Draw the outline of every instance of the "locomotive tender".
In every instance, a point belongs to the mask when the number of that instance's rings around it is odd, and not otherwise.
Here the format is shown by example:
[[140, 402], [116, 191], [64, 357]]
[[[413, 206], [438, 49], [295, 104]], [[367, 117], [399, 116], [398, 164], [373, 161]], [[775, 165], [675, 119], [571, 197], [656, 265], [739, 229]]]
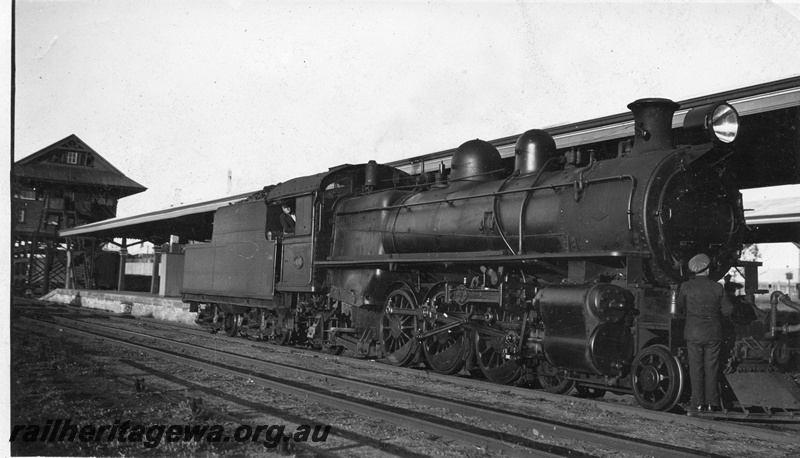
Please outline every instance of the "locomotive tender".
[[[688, 390], [682, 318], [675, 308], [677, 288], [687, 277], [687, 261], [698, 252], [710, 255], [718, 278], [738, 260], [745, 225], [741, 197], [724, 165], [738, 128], [738, 115], [730, 105], [719, 103], [690, 110], [678, 135], [673, 139], [672, 118], [679, 105], [666, 99], [641, 99], [629, 105], [635, 116], [635, 137], [614, 147], [589, 151], [559, 151], [550, 135], [538, 129], [525, 132], [517, 141], [513, 166], [503, 160], [495, 147], [481, 140], [467, 141], [455, 151], [449, 171], [413, 176], [394, 168], [374, 163], [335, 167], [326, 172], [267, 187], [260, 198], [218, 209], [211, 244], [187, 245], [183, 297], [201, 324], [282, 344], [303, 343], [337, 355], [346, 349], [360, 357], [382, 357], [399, 366], [423, 362], [435, 371], [449, 375], [465, 369], [500, 384], [536, 382], [548, 391], [565, 393], [575, 387], [586, 396], [602, 395], [606, 390], [631, 394], [647, 409], [670, 410]], [[284, 234], [278, 219], [284, 204], [295, 210], [295, 233]]]

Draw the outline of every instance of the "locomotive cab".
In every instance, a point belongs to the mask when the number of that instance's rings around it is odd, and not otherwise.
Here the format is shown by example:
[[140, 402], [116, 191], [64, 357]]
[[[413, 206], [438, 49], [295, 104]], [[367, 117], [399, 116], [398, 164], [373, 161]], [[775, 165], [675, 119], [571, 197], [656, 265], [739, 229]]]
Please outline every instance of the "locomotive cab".
[[[277, 282], [277, 288], [282, 289], [309, 288], [312, 284], [312, 267], [313, 221], [314, 211], [312, 194], [298, 197], [292, 201], [283, 201], [275, 205], [268, 205], [268, 209], [274, 206], [273, 212], [280, 212], [277, 216], [277, 225], [282, 232], [283, 236], [281, 240], [280, 257], [281, 263], [280, 272]], [[285, 231], [279, 220], [289, 218], [283, 209], [287, 204], [290, 208], [294, 207], [294, 225], [293, 232]], [[267, 224], [275, 225], [274, 221]]]

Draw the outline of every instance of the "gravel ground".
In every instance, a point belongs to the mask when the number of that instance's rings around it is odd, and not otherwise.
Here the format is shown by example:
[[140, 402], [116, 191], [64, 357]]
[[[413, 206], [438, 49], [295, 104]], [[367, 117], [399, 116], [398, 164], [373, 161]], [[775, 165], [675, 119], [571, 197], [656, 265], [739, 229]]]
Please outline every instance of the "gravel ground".
[[[240, 425], [286, 425], [286, 431], [295, 431], [297, 425], [331, 424], [332, 428], [327, 441], [311, 444], [348, 456], [398, 455], [403, 456], [493, 456], [492, 452], [452, 441], [419, 430], [402, 430], [391, 424], [359, 418], [349, 412], [339, 411], [265, 389], [237, 376], [221, 376], [163, 361], [133, 351], [111, 348], [93, 341], [58, 334], [45, 337], [15, 331], [12, 335], [12, 424], [44, 425], [47, 419], [70, 418], [73, 424], [113, 424], [118, 419], [149, 425], [221, 424], [229, 434]], [[455, 399], [459, 399], [591, 427], [599, 426], [610, 432], [696, 448], [721, 455], [771, 457], [800, 455], [800, 439], [779, 443], [721, 433], [681, 421], [683, 417], [667, 423], [632, 415], [626, 415], [566, 397], [559, 401], [536, 398], [535, 394], [523, 396], [501, 387], [482, 388], [463, 385], [456, 376], [452, 382], [442, 382], [431, 377], [424, 370], [399, 370], [377, 363], [369, 364], [351, 359], [220, 338], [210, 334], [206, 337], [178, 336], [179, 332], [156, 323], [137, 320], [112, 325], [212, 345], [220, 349], [396, 386], [411, 388]], [[309, 455], [300, 449], [265, 448], [263, 441], [252, 443], [192, 441], [167, 442], [163, 437], [157, 446], [146, 448], [143, 442], [102, 441], [98, 442], [12, 442], [13, 455], [150, 456], [177, 455], [200, 456], [243, 456], [272, 454]], [[519, 431], [507, 425], [493, 425], [478, 418], [471, 418], [470, 424], [493, 430], [500, 430], [559, 445], [576, 446], [552, 441], [544, 431]], [[632, 456], [591, 448], [583, 451], [600, 456]], [[611, 404], [632, 404], [630, 396], [608, 396]], [[371, 393], [344, 393], [370, 399]], [[196, 408], [197, 398], [203, 398], [204, 411]], [[436, 410], [416, 405], [419, 410], [434, 414]]]

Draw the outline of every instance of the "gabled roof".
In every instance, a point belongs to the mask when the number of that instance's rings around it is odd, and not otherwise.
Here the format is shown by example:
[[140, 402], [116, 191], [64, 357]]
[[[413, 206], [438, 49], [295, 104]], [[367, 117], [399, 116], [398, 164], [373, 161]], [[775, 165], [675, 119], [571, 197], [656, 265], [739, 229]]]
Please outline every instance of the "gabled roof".
[[[79, 138], [73, 134], [15, 163], [13, 173], [17, 178], [36, 182], [55, 183], [76, 186], [103, 188], [116, 191], [122, 197], [145, 191], [147, 188], [129, 178]], [[51, 162], [52, 156], [69, 151], [85, 152], [91, 154], [93, 160], [91, 166], [66, 164], [57, 162]]]

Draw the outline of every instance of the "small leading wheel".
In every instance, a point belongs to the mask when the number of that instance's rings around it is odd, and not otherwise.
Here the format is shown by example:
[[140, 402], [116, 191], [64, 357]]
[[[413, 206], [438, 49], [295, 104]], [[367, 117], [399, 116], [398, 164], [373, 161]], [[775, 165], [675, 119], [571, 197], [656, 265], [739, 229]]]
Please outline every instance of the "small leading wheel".
[[225, 332], [227, 336], [233, 337], [237, 335], [238, 329], [238, 321], [239, 323], [238, 315], [231, 313], [225, 313], [223, 320], [223, 327]]
[[523, 374], [522, 367], [518, 365], [514, 359], [503, 354], [502, 350], [505, 337], [501, 335], [487, 334], [475, 332], [475, 352], [478, 365], [486, 379], [494, 383], [506, 385], [514, 384], [520, 380]]
[[345, 351], [345, 347], [341, 345], [336, 345], [332, 343], [335, 337], [332, 337], [331, 328], [338, 327], [338, 320], [334, 317], [327, 317], [327, 320], [323, 315], [322, 327], [322, 351], [328, 354], [336, 356], [340, 355]]
[[579, 397], [590, 399], [595, 399], [603, 397], [606, 393], [606, 390], [599, 388], [577, 385], [576, 390]]
[[281, 346], [285, 346], [289, 344], [291, 340], [292, 334], [292, 330], [284, 328], [279, 330], [280, 333], [275, 335], [273, 342], [277, 345]]
[[322, 347], [322, 351], [326, 353], [334, 356], [338, 356], [342, 354], [344, 352], [345, 348], [344, 346], [338, 345], [325, 345]]
[[667, 347], [660, 345], [654, 345], [643, 349], [637, 354], [632, 363], [632, 376], [633, 394], [638, 403], [649, 410], [667, 411], [673, 408], [681, 397], [684, 387], [684, 378], [683, 369], [680, 363], [670, 352]]
[[265, 318], [266, 323], [265, 324], [263, 334], [263, 338], [274, 344], [281, 346], [284, 346], [290, 343], [292, 336], [292, 329], [288, 327], [289, 323], [284, 318], [285, 314], [277, 315], [271, 314], [270, 316]]
[[388, 362], [396, 366], [408, 366], [417, 354], [419, 345], [416, 336], [418, 326], [416, 312], [416, 300], [412, 291], [407, 287], [403, 286], [391, 292], [387, 298], [385, 308], [381, 317], [380, 330], [380, 337], [383, 350]]
[[[465, 356], [468, 351], [468, 346], [471, 341], [468, 332], [460, 326], [428, 337], [421, 342], [428, 367], [440, 374], [451, 375], [460, 372], [464, 365]], [[447, 314], [451, 316], [459, 316], [465, 313], [464, 307], [453, 304], [443, 304], [445, 294], [444, 285], [439, 285], [429, 294], [431, 306], [435, 308], [437, 314]], [[429, 318], [422, 321], [422, 332], [428, 331], [436, 328], [436, 321]]]
[[543, 390], [551, 393], [560, 394], [565, 394], [571, 391], [575, 386], [575, 381], [569, 380], [564, 372], [559, 370], [546, 361], [542, 361], [537, 367], [537, 379]]

